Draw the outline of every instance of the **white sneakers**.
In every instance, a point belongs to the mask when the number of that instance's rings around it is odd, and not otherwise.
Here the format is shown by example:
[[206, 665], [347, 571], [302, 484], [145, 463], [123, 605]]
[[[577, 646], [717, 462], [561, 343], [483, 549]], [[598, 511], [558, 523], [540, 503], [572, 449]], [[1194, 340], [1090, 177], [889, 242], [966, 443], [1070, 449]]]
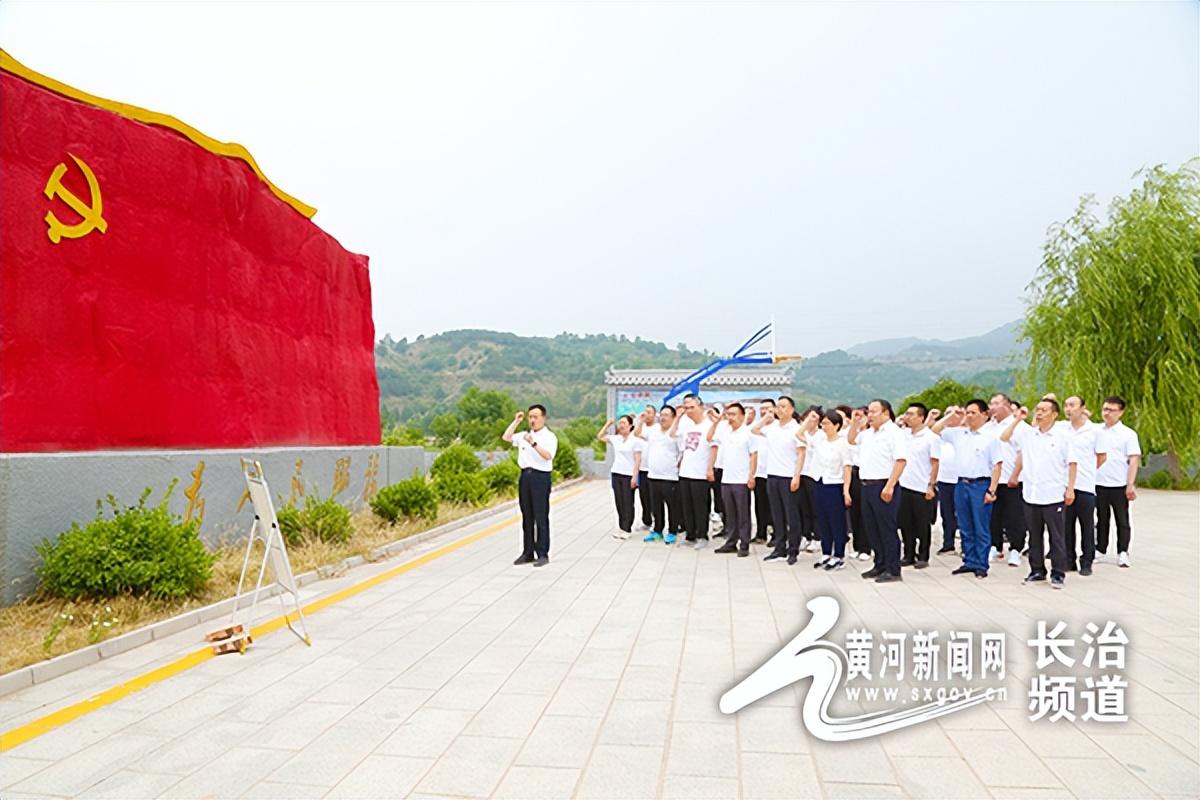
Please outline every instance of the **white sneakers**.
[[697, 539], [692, 545], [694, 549], [698, 551], [706, 548], [709, 543], [707, 539]]
[[1129, 556], [1127, 552], [1122, 552], [1118, 554], [1118, 563], [1120, 567], [1126, 568], [1130, 568], [1130, 561]]
[[613, 532], [612, 536], [617, 539], [624, 540], [629, 538], [631, 534], [628, 532], [618, 529], [617, 531]]
[[1002, 560], [1002, 553], [994, 546], [989, 549], [988, 561], [997, 561]]
[[721, 515], [715, 511], [710, 511], [710, 522], [721, 522]]
[[857, 555], [858, 560], [863, 561], [869, 561], [873, 560], [873, 556], [871, 554], [863, 552], [859, 552]]
[[812, 553], [817, 552], [818, 548], [818, 543], [814, 540], [809, 540], [809, 541], [805, 548], [805, 552]]
[[1007, 561], [1008, 565], [1014, 567], [1019, 567], [1021, 564], [1021, 556], [1020, 552], [1014, 549], [1010, 549]]

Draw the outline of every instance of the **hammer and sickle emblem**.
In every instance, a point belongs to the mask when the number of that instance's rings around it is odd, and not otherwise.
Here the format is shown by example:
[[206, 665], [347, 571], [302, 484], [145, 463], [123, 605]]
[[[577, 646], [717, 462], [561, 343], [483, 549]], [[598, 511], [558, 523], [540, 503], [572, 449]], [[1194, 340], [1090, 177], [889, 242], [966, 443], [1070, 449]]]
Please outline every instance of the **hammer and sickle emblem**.
[[67, 170], [67, 165], [60, 162], [54, 169], [44, 189], [47, 198], [52, 200], [57, 196], [82, 218], [79, 223], [72, 225], [63, 224], [51, 210], [44, 218], [48, 225], [48, 235], [52, 243], [57, 244], [64, 238], [79, 238], [88, 234], [93, 230], [98, 230], [103, 234], [107, 229], [107, 221], [102, 217], [103, 208], [102, 199], [99, 185], [95, 175], [86, 163], [69, 152], [68, 154], [83, 174], [87, 182], [92, 204], [86, 204], [72, 192], [62, 185], [61, 180]]

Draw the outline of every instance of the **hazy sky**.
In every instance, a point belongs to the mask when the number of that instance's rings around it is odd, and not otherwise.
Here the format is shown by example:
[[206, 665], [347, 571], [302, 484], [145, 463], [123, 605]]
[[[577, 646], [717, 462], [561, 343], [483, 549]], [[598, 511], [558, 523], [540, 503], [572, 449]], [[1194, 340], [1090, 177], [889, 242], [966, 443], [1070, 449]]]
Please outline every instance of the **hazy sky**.
[[1035, 271], [1047, 225], [1070, 215], [1081, 194], [1126, 194], [1136, 169], [1162, 162], [1175, 166], [1200, 152], [1200, 6], [1196, 2], [884, 4], [606, 3], [34, 3], [1, 1], [0, 45], [30, 67], [90, 92], [172, 114], [215, 137], [244, 144], [276, 184], [319, 209], [315, 221], [350, 249], [370, 255], [376, 335], [400, 338], [471, 326], [549, 336], [562, 331], [620, 333], [726, 352], [774, 314], [781, 352], [813, 353], [870, 339], [908, 335], [948, 338], [977, 334], [1021, 315], [1021, 294]]

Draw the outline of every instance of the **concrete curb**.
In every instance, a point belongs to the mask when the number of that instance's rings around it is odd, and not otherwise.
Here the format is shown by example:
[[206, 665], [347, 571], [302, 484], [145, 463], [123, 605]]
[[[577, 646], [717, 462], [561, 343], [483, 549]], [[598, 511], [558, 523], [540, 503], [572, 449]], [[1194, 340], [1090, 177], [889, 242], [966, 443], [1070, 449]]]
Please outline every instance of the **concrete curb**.
[[[203, 623], [229, 615], [237, 608], [249, 607], [253, 592], [247, 592], [128, 632], [117, 637], [0, 675], [0, 697], [37, 685], [98, 662], [130, 651], [148, 642], [160, 640]], [[352, 568], [390, 558], [431, 540], [464, 528], [482, 520], [511, 511], [518, 506], [518, 500], [511, 500], [372, 550], [368, 558], [353, 556], [331, 565], [325, 565], [296, 576], [297, 585], [303, 587], [324, 579], [343, 576]], [[260, 592], [260, 600], [274, 597], [278, 592], [278, 586], [273, 584]], [[553, 491], [560, 491], [583, 482], [586, 478], [577, 478], [555, 486]]]

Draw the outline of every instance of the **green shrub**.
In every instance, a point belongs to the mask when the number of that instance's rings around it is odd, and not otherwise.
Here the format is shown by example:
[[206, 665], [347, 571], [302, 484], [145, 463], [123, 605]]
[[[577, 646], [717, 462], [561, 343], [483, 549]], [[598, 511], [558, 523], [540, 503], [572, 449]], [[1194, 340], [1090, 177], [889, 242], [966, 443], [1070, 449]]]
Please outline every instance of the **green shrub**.
[[517, 490], [520, 476], [520, 469], [515, 460], [507, 458], [484, 469], [483, 474], [494, 494], [501, 495], [511, 494]]
[[553, 462], [553, 470], [556, 479], [567, 479], [578, 478], [581, 474], [581, 470], [575, 449], [570, 443], [560, 440]]
[[441, 475], [453, 473], [475, 473], [480, 472], [482, 468], [478, 459], [471, 447], [465, 444], [459, 443], [446, 448], [436, 458], [430, 468], [430, 474], [435, 478]]
[[1173, 486], [1174, 482], [1169, 472], [1165, 470], [1159, 470], [1151, 475], [1147, 483], [1149, 488], [1161, 490], [1170, 490]]
[[489, 498], [492, 491], [488, 481], [480, 470], [475, 472], [444, 472], [434, 477], [432, 483], [435, 494], [441, 501], [451, 503], [477, 505], [483, 505]]
[[186, 522], [169, 511], [168, 501], [177, 481], [172, 481], [159, 504], [151, 507], [145, 506], [152, 489], [144, 489], [136, 506], [121, 509], [111, 494], [106, 499], [113, 513], [111, 518], [104, 518], [102, 501], [97, 501], [97, 517], [82, 528], [75, 522], [53, 542], [46, 538], [36, 549], [44, 562], [36, 569], [43, 586], [51, 594], [73, 600], [81, 597], [106, 598], [128, 593], [174, 598], [190, 595], [203, 588], [210, 576], [214, 559], [198, 536], [199, 519]]
[[401, 517], [412, 519], [419, 517], [430, 520], [436, 519], [438, 512], [438, 499], [433, 489], [423, 475], [418, 474], [406, 480], [385, 487], [379, 491], [370, 503], [373, 512], [384, 520], [393, 523]]
[[300, 545], [303, 539], [301, 516], [301, 511], [289, 504], [276, 509], [276, 515], [280, 530], [288, 547], [293, 547]]
[[350, 511], [332, 497], [322, 500], [315, 493], [304, 497], [304, 508], [298, 509], [289, 504], [277, 509], [276, 516], [286, 543], [291, 546], [301, 545], [305, 540], [316, 540], [339, 543], [348, 541], [353, 533]]
[[425, 433], [419, 428], [411, 425], [398, 426], [392, 428], [387, 434], [382, 437], [382, 446], [423, 446], [426, 441]]

